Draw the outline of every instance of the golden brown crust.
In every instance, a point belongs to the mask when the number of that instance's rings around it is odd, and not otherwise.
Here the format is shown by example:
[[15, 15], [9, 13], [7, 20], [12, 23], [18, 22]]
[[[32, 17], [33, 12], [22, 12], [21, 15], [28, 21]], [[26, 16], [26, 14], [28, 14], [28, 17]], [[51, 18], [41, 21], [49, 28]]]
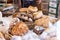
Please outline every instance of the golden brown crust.
[[47, 26], [48, 28], [49, 22], [49, 17], [47, 16], [45, 16], [35, 21], [35, 25], [40, 26], [42, 26], [46, 28]]
[[11, 16], [14, 18], [18, 16], [18, 12], [17, 12]]
[[43, 15], [42, 11], [40, 11], [33, 13], [34, 20], [35, 19], [37, 19], [42, 17]]
[[22, 22], [17, 22], [19, 23], [15, 23], [17, 24], [12, 28], [11, 33], [13, 35], [20, 35], [21, 36], [28, 32], [28, 28], [26, 24]]
[[21, 12], [27, 12], [28, 10], [28, 8], [22, 8], [18, 10]]
[[4, 36], [2, 32], [0, 32], [0, 38], [4, 38]]
[[37, 12], [38, 10], [38, 8], [36, 7], [30, 6], [29, 5], [28, 10], [32, 12]]

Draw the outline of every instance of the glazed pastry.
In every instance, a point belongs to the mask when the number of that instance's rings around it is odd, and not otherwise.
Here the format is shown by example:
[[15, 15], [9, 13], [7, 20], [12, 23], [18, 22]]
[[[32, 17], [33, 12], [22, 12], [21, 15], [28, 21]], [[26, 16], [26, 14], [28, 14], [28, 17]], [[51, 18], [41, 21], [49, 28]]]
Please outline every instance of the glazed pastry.
[[42, 11], [38, 11], [38, 12], [33, 13], [34, 19], [37, 19], [43, 16], [43, 15]]
[[15, 26], [11, 29], [11, 33], [12, 35], [16, 35], [21, 36], [27, 33], [28, 31], [28, 26], [23, 22], [17, 22]]
[[34, 24], [38, 26], [44, 26], [42, 27], [47, 28], [49, 25], [49, 16], [45, 16], [41, 18], [37, 20], [36, 19]]

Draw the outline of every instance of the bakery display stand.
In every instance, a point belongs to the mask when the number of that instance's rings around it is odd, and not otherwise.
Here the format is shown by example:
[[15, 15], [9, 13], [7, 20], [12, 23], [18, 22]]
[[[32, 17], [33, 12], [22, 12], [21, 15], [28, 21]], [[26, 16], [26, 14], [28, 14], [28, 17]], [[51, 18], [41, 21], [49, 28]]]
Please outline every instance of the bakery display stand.
[[49, 11], [48, 10], [49, 16], [54, 17], [56, 17], [57, 19], [58, 15], [58, 4], [59, 6], [58, 0], [50, 0], [49, 3], [48, 7]]

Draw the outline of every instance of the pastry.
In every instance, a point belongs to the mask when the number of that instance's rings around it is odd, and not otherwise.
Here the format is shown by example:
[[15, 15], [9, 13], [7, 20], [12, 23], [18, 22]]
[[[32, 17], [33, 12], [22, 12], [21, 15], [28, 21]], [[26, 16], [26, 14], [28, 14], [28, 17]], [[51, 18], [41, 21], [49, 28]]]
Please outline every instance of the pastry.
[[27, 27], [31, 30], [34, 29], [34, 25], [33, 22], [24, 22], [29, 26]]
[[37, 20], [36, 19], [34, 24], [38, 26], [44, 26], [42, 27], [47, 28], [49, 25], [49, 16], [45, 16], [41, 18]]
[[33, 12], [37, 12], [38, 10], [38, 8], [37, 7], [29, 6], [28, 9], [28, 11]]
[[18, 10], [21, 12], [27, 12], [28, 10], [28, 8], [22, 8]]
[[12, 35], [16, 35], [21, 36], [28, 32], [28, 26], [23, 22], [17, 22], [15, 26], [11, 28], [13, 29], [10, 30]]
[[43, 16], [43, 15], [42, 11], [40, 11], [33, 13], [34, 20], [35, 19], [37, 19]]
[[19, 16], [17, 12], [13, 14], [12, 17], [14, 18]]
[[55, 23], [57, 22], [57, 19], [51, 19], [50, 22], [54, 24]]
[[2, 32], [0, 32], [0, 38], [4, 37]]

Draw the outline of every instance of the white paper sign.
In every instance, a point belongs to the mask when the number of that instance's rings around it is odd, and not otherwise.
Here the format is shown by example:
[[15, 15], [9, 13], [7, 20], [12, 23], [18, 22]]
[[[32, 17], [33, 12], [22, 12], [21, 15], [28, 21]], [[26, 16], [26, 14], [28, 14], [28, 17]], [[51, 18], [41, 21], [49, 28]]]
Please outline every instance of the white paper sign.
[[52, 13], [56, 14], [56, 9], [50, 8], [49, 7], [49, 12]]
[[56, 8], [57, 7], [57, 3], [50, 2], [49, 5], [51, 7], [52, 7]]

